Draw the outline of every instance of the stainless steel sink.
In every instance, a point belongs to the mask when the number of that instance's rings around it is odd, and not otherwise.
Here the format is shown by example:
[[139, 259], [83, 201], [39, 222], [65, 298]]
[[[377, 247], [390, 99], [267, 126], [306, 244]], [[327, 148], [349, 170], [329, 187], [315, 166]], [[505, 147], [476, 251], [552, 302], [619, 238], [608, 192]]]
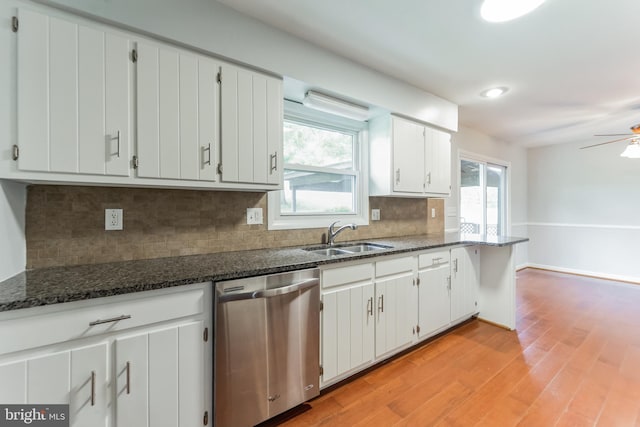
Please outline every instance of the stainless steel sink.
[[349, 252], [355, 253], [362, 252], [366, 252], [385, 249], [390, 248], [387, 246], [369, 243], [360, 243], [354, 245], [346, 246], [342, 246], [338, 249]]
[[356, 243], [354, 244], [346, 244], [335, 247], [329, 247], [321, 248], [315, 247], [309, 248], [305, 248], [306, 251], [325, 256], [332, 256], [352, 254], [373, 251], [392, 248], [389, 246], [370, 243]]
[[336, 248], [327, 248], [323, 249], [304, 249], [306, 250], [312, 253], [313, 253], [326, 256], [331, 256], [348, 254], [352, 254], [354, 252], [351, 252]]

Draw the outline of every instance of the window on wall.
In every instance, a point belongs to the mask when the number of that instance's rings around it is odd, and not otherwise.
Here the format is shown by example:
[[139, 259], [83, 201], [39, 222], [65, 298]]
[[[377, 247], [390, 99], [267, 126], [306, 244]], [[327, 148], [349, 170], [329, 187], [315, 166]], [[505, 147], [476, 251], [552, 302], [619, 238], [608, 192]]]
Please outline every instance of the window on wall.
[[484, 234], [491, 236], [500, 236], [506, 234], [507, 205], [506, 198], [507, 166], [469, 159], [461, 158], [460, 163], [460, 229], [461, 233]]
[[336, 220], [361, 224], [367, 224], [368, 199], [367, 195], [366, 172], [366, 144], [362, 143], [366, 135], [366, 123], [354, 121], [309, 109], [299, 104], [285, 101], [285, 112], [283, 132], [284, 190], [269, 193], [269, 229], [278, 229], [324, 227]]

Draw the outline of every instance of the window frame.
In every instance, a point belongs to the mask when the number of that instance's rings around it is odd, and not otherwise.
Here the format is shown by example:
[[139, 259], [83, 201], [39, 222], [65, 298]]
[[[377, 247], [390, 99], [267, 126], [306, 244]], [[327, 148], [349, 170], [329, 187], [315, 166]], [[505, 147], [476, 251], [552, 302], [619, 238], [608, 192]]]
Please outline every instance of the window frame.
[[484, 166], [484, 173], [481, 177], [483, 188], [482, 192], [483, 214], [482, 212], [484, 226], [486, 231], [486, 217], [487, 213], [486, 190], [486, 167], [492, 165], [505, 168], [504, 187], [502, 190], [504, 198], [504, 221], [502, 233], [497, 235], [507, 236], [510, 235], [511, 225], [511, 162], [500, 159], [487, 156], [464, 150], [458, 150], [457, 168], [458, 192], [458, 228], [459, 232], [462, 220], [461, 213], [461, 188], [462, 184], [461, 179], [461, 161], [464, 160], [481, 164]]
[[338, 220], [344, 223], [354, 223], [358, 225], [369, 225], [368, 162], [368, 123], [349, 119], [310, 109], [296, 102], [285, 100], [284, 105], [284, 120], [305, 125], [309, 125], [323, 129], [340, 131], [354, 134], [354, 170], [345, 170], [293, 164], [284, 164], [283, 169], [318, 171], [323, 171], [345, 175], [353, 175], [355, 179], [355, 194], [354, 198], [355, 212], [349, 213], [320, 213], [316, 214], [304, 213], [281, 213], [280, 204], [281, 190], [268, 192], [267, 225], [269, 230], [302, 229], [327, 227], [333, 222]]

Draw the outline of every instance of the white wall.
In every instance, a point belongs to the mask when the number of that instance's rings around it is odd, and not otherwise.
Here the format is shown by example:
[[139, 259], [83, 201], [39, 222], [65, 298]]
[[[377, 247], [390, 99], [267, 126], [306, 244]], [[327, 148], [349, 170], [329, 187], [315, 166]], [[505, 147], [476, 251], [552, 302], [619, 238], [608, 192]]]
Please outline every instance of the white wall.
[[[527, 150], [514, 144], [502, 141], [496, 139], [464, 126], [460, 126], [459, 132], [452, 137], [452, 189], [450, 198], [445, 199], [445, 216], [448, 210], [453, 216], [445, 217], [445, 229], [450, 230], [457, 230], [459, 226], [459, 183], [460, 177], [459, 150], [476, 154], [480, 156], [501, 161], [509, 164], [508, 206], [509, 226], [508, 235], [522, 237], [528, 237], [527, 217], [527, 169]], [[518, 267], [526, 265], [528, 257], [528, 243], [515, 245], [515, 262]]]
[[2, 180], [0, 180], [0, 281], [4, 280], [20, 272], [24, 271], [26, 264], [25, 216], [26, 200], [26, 185]]
[[528, 154], [529, 184], [529, 198], [528, 211], [530, 239], [529, 260], [532, 265], [583, 274], [640, 282], [640, 262], [637, 245], [640, 240], [640, 159], [626, 159], [619, 156], [625, 147], [624, 142], [583, 150], [578, 149], [595, 142], [588, 140], [578, 143], [532, 148]]
[[456, 105], [408, 84], [363, 66], [241, 14], [223, 4], [210, 0], [40, 0], [40, 2], [66, 8], [150, 34], [156, 35], [221, 56], [302, 81], [323, 89], [360, 101], [425, 121], [450, 130], [457, 130], [458, 112]]

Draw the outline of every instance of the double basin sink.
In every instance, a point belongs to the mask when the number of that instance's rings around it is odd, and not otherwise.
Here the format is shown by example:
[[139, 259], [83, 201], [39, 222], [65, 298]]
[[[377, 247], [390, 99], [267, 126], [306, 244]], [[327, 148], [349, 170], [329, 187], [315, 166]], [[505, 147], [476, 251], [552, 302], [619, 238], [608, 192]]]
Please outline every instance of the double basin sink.
[[332, 256], [352, 254], [374, 251], [393, 248], [389, 246], [371, 243], [351, 243], [336, 246], [321, 248], [314, 247], [304, 249], [307, 251], [317, 254], [327, 256]]

